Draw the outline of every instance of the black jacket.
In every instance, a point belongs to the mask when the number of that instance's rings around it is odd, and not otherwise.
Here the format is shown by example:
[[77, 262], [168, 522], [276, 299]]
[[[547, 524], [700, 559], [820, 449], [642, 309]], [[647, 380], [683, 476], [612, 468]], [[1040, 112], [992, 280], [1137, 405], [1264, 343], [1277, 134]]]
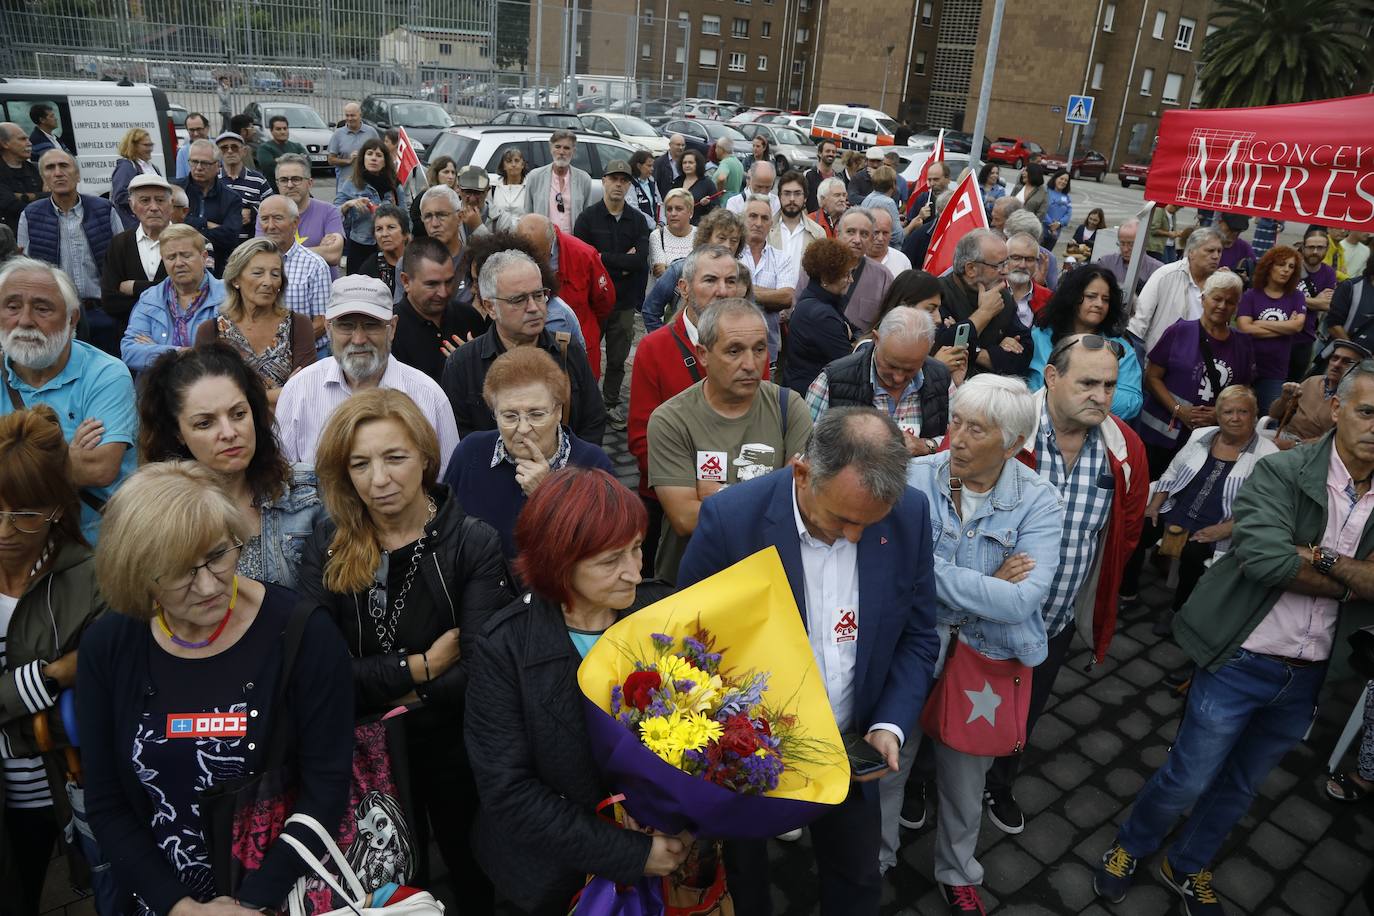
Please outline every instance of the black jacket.
[[[0, 221], [13, 231], [17, 232], [19, 218], [26, 206], [34, 200], [49, 196], [43, 186], [43, 181], [36, 165], [28, 161], [22, 162], [18, 168], [10, 168], [4, 161], [0, 159]], [[16, 197], [20, 193], [37, 195], [32, 199]]]
[[482, 805], [473, 837], [474, 853], [492, 882], [519, 906], [528, 910], [567, 901], [591, 873], [629, 884], [640, 878], [652, 844], [649, 838], [602, 821], [595, 813], [596, 806], [608, 793], [588, 744], [582, 699], [575, 676], [581, 659], [568, 636], [558, 604], [527, 593], [493, 617], [482, 632], [470, 685], [465, 731], [468, 752]]
[[626, 204], [619, 219], [612, 216], [603, 199], [584, 209], [577, 219], [573, 234], [596, 249], [611, 279], [616, 291], [615, 309], [638, 311], [643, 303], [648, 277], [649, 227], [636, 208]]
[[[448, 358], [439, 383], [452, 404], [459, 433], [464, 436], [474, 431], [496, 429], [494, 416], [482, 397], [483, 383], [493, 361], [506, 350], [493, 324], [485, 334], [460, 348]], [[605, 409], [601, 394], [582, 347], [574, 339], [568, 342], [565, 355], [552, 333], [545, 329], [536, 343], [561, 366], [570, 379], [571, 401], [566, 424], [580, 438], [595, 445], [601, 445], [605, 424]]]
[[781, 384], [796, 391], [804, 397], [811, 384], [827, 364], [850, 353], [853, 346], [853, 330], [845, 317], [843, 298], [823, 288], [817, 280], [811, 280], [793, 310], [788, 326], [788, 352]]
[[[101, 281], [103, 310], [118, 321], [122, 327], [127, 326], [128, 318], [135, 303], [145, 290], [168, 278], [165, 267], [160, 258], [154, 280], [148, 281], [138, 250], [136, 236], [138, 229], [136, 225], [113, 237], [107, 250]], [[119, 291], [120, 282], [133, 280], [133, 295], [125, 295]]]
[[325, 590], [322, 576], [337, 525], [329, 517], [319, 522], [304, 548], [297, 585], [303, 600], [327, 611], [341, 630], [351, 656], [355, 702], [360, 716], [381, 712], [394, 706], [395, 700], [414, 689], [430, 709], [460, 710], [468, 681], [471, 653], [475, 638], [488, 618], [511, 600], [512, 590], [498, 535], [488, 524], [465, 514], [447, 486], [439, 483], [432, 492], [439, 510], [427, 530], [428, 540], [416, 586], [408, 596], [407, 611], [428, 615], [422, 624], [423, 644], [406, 647], [409, 652], [422, 652], [449, 628], [460, 627], [461, 659], [443, 674], [417, 687], [401, 653], [362, 655], [361, 627], [370, 626], [367, 591], [345, 594]]
[[[828, 406], [874, 406], [875, 391], [872, 379], [873, 345], [865, 344], [858, 347], [853, 353], [835, 360], [825, 367], [828, 389]], [[922, 366], [923, 381], [918, 393], [921, 412], [921, 436], [938, 439], [947, 433], [951, 374], [945, 364], [929, 356]]]
[[874, 190], [869, 170], [864, 168], [855, 173], [847, 185], [848, 197], [851, 205], [857, 206]]
[[441, 341], [449, 341], [455, 336], [464, 341], [470, 335], [476, 338], [484, 332], [485, 319], [470, 305], [454, 302], [447, 305], [438, 325], [419, 314], [406, 297], [395, 308], [396, 324], [391, 351], [391, 355], [406, 364], [418, 369], [438, 382], [446, 365], [446, 358], [440, 347]]
[[[1008, 290], [1004, 287], [1002, 291], [1003, 310], [990, 321], [977, 337], [970, 337], [969, 362], [969, 378], [985, 370], [975, 362], [979, 350], [986, 350], [990, 358], [992, 372], [1026, 378], [1034, 349], [1029, 330], [1018, 319], [1016, 305]], [[951, 346], [957, 324], [967, 321], [977, 307], [977, 294], [966, 287], [953, 273], [939, 278], [941, 297], [940, 315], [955, 322], [954, 326], [937, 326], [937, 346]], [[1022, 345], [1022, 353], [1013, 353], [1002, 348], [1001, 341], [1006, 337], [1013, 337]]]
[[674, 170], [674, 165], [670, 153], [666, 152], [654, 160], [653, 178], [659, 189], [661, 197], [677, 186], [678, 174]]
[[[200, 232], [213, 246], [215, 257], [215, 276], [221, 275], [232, 253], [239, 243], [243, 217], [244, 202], [241, 196], [231, 188], [223, 176], [218, 176], [208, 195], [189, 175], [174, 182], [186, 191], [189, 207], [185, 222]], [[209, 228], [208, 223], [217, 223], [216, 228]]]

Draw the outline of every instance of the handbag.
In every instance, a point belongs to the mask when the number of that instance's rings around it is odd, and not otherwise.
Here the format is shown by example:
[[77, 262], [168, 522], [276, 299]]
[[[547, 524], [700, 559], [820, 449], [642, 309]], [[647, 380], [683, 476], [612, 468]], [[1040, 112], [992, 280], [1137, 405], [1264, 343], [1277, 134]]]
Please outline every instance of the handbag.
[[1168, 524], [1165, 529], [1157, 549], [1158, 556], [1176, 558], [1180, 557], [1184, 547], [1188, 541], [1191, 533], [1181, 526], [1174, 524]]
[[325, 914], [316, 909], [317, 916], [345, 915], [362, 916], [369, 913], [385, 913], [389, 916], [442, 916], [445, 907], [430, 892], [402, 885], [366, 890], [361, 879], [327, 831], [314, 818], [301, 814], [294, 814], [285, 823], [305, 826], [321, 841], [334, 870], [342, 880], [342, 885], [331, 873], [330, 869], [302, 842], [289, 834], [282, 834], [282, 840], [290, 846], [316, 876], [305, 876], [298, 880], [287, 898], [288, 912], [293, 916], [305, 916], [307, 896], [313, 883], [320, 881], [344, 905]]
[[1027, 738], [1026, 730], [1033, 669], [1016, 659], [993, 660], [960, 641], [956, 627], [952, 630], [945, 666], [923, 709], [920, 720], [922, 730], [948, 747], [971, 756], [997, 757], [1024, 751]]

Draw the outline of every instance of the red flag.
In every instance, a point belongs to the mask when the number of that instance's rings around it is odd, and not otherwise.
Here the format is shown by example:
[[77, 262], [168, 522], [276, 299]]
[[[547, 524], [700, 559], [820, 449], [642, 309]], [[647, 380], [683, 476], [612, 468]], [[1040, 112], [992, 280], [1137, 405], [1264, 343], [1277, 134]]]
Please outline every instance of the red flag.
[[960, 179], [948, 204], [940, 213], [932, 233], [923, 268], [934, 276], [939, 276], [952, 266], [954, 251], [958, 241], [975, 228], [989, 228], [975, 173], [969, 169]]
[[929, 189], [927, 175], [930, 165], [945, 161], [945, 154], [943, 144], [943, 129], [941, 129], [937, 137], [937, 142], [920, 166], [913, 186], [906, 203], [906, 207], [909, 217], [911, 208], [917, 198]]
[[413, 171], [419, 168], [420, 162], [404, 128], [399, 126], [398, 131], [396, 170], [399, 182], [404, 185], [409, 179]]

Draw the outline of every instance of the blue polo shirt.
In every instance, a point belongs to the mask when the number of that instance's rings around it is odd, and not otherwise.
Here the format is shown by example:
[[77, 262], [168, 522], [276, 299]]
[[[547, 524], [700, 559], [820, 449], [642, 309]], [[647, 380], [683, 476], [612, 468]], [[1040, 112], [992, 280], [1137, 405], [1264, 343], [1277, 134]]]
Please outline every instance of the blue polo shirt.
[[[84, 342], [73, 340], [67, 364], [59, 374], [37, 390], [14, 373], [8, 358], [4, 358], [3, 369], [10, 385], [19, 395], [26, 408], [45, 403], [57, 413], [64, 436], [70, 441], [78, 426], [87, 418], [99, 418], [105, 425], [102, 444], [122, 443], [128, 446], [122, 460], [119, 474], [112, 486], [86, 489], [101, 500], [107, 500], [122, 481], [136, 469], [137, 414], [133, 381], [128, 369], [120, 360]], [[89, 542], [95, 545], [102, 517], [82, 501], [82, 530]], [[0, 399], [0, 415], [11, 413], [14, 408], [7, 396]]]

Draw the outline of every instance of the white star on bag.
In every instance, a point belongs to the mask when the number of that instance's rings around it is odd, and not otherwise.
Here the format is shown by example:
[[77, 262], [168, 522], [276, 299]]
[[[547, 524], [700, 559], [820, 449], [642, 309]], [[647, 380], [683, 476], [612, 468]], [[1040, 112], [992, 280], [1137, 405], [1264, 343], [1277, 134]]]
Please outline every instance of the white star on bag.
[[972, 724], [977, 718], [984, 718], [991, 726], [996, 727], [995, 717], [997, 709], [1004, 699], [994, 691], [989, 682], [985, 680], [984, 686], [981, 691], [963, 690], [971, 703], [971, 709], [966, 724]]

